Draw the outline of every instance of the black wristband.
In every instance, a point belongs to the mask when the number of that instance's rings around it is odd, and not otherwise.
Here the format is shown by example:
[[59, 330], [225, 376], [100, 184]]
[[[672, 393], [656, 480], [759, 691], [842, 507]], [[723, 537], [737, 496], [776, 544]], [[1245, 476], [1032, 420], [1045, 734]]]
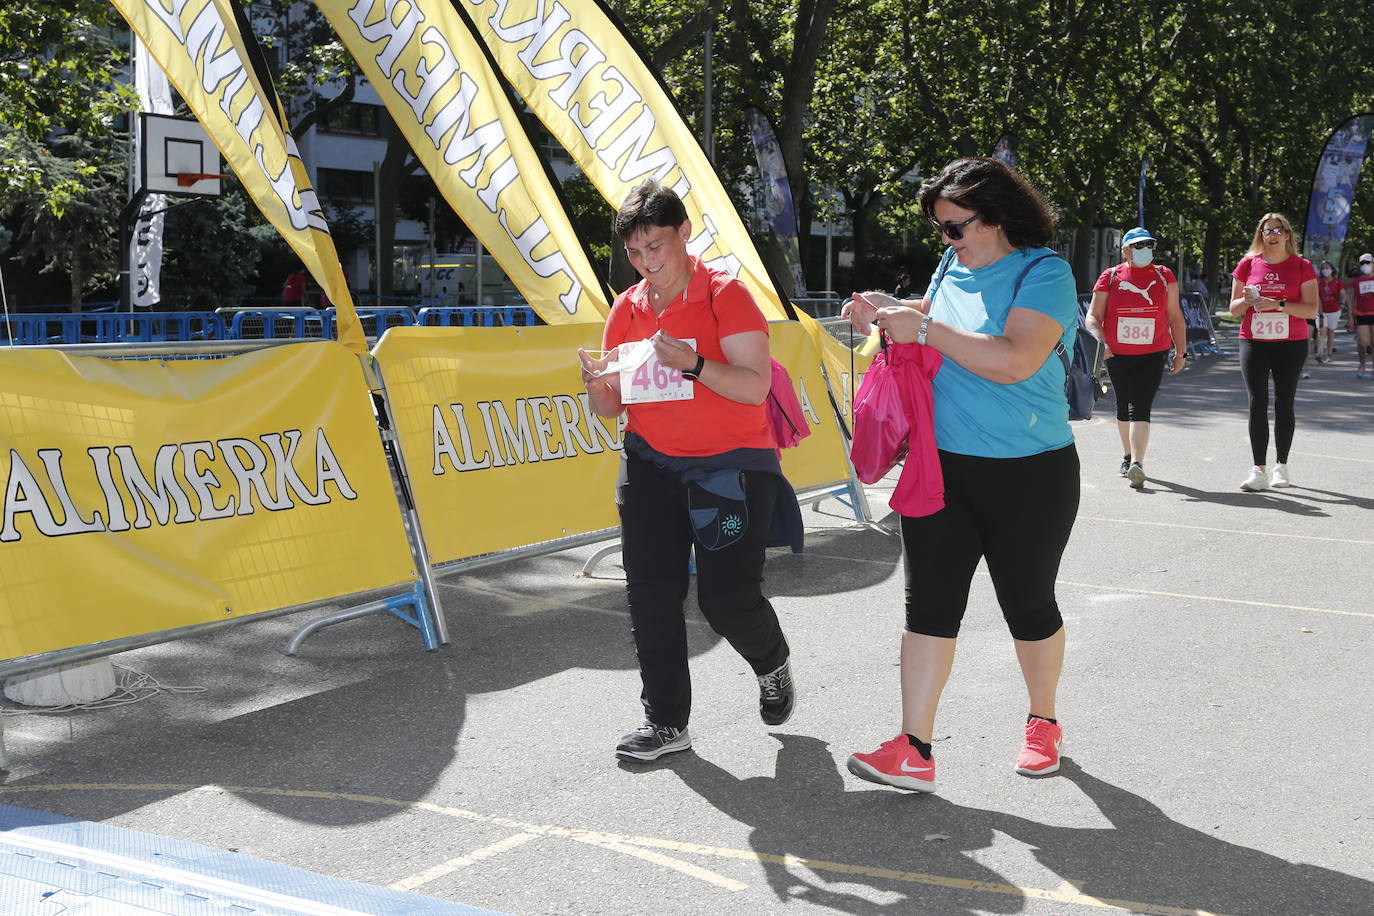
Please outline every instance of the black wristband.
[[690, 370], [683, 370], [683, 376], [691, 380], [696, 381], [704, 368], [705, 362], [705, 357], [698, 353], [695, 365]]

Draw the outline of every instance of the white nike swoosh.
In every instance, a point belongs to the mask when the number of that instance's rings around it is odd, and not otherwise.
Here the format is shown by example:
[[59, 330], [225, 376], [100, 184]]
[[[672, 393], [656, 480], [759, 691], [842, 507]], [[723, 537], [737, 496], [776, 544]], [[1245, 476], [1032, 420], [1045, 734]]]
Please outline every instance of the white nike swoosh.
[[927, 772], [934, 768], [930, 767], [913, 767], [908, 765], [906, 761], [902, 761], [900, 764], [901, 771], [910, 773]]

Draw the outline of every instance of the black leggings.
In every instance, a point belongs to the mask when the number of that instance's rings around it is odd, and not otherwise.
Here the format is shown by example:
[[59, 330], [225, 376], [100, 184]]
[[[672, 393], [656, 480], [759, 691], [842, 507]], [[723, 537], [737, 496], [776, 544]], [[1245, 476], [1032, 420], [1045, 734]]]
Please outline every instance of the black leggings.
[[[656, 724], [682, 728], [688, 725], [691, 701], [687, 638], [683, 604], [689, 590], [689, 555], [695, 538], [687, 504], [687, 489], [680, 476], [626, 451], [626, 478], [618, 493], [624, 564], [633, 635], [642, 682], [641, 700], [648, 720]], [[726, 548], [696, 550], [698, 605], [713, 630], [728, 641], [759, 676], [772, 671], [788, 659], [788, 648], [773, 607], [761, 592], [766, 543], [776, 498], [777, 478], [769, 473], [747, 472], [744, 485], [748, 519], [742, 538]]]
[[1161, 383], [1168, 351], [1162, 350], [1153, 353], [1139, 354], [1115, 354], [1105, 362], [1115, 395], [1118, 421], [1150, 422], [1151, 418], [1151, 407]]
[[1249, 417], [1248, 426], [1253, 462], [1257, 466], [1265, 466], [1269, 440], [1268, 405], [1269, 378], [1272, 374], [1274, 389], [1274, 434], [1277, 463], [1286, 465], [1295, 431], [1295, 414], [1294, 405], [1300, 372], [1306, 358], [1307, 344], [1306, 340], [1257, 341], [1242, 339], [1239, 344], [1240, 363], [1249, 398]]
[[1079, 461], [1074, 444], [1063, 448], [1022, 458], [998, 459], [939, 452], [945, 487], [945, 509], [923, 518], [901, 517], [906, 579], [906, 629], [914, 633], [949, 638], [957, 637], [967, 604], [971, 581], [980, 560], [985, 558], [1004, 617], [1014, 639], [1032, 641], [1050, 638], [1063, 626], [1053, 588], [1061, 559], [1071, 533], [1079, 502]]

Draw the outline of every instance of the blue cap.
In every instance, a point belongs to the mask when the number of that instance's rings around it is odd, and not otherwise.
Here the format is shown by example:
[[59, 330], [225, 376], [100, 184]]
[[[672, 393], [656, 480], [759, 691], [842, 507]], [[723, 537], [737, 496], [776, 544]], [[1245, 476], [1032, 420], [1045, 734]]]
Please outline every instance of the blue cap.
[[1146, 241], [1157, 241], [1147, 229], [1138, 226], [1127, 231], [1123, 237], [1122, 246], [1131, 245], [1137, 242]]

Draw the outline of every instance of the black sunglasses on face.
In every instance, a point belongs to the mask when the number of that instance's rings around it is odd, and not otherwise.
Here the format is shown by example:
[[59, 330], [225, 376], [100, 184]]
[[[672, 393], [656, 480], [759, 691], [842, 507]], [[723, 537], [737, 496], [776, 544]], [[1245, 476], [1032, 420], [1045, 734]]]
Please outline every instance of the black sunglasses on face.
[[1279, 235], [1287, 233], [1287, 229], [1283, 227], [1267, 227], [1262, 230], [1262, 234], [1267, 235]]
[[960, 222], [947, 221], [941, 222], [931, 217], [927, 217], [928, 222], [940, 233], [952, 241], [962, 240], [964, 233], [964, 228], [974, 221], [979, 219], [980, 215], [976, 214]]
[[1154, 250], [1156, 247], [1156, 241], [1152, 240], [1131, 243], [1129, 247], [1138, 250], [1147, 249]]

